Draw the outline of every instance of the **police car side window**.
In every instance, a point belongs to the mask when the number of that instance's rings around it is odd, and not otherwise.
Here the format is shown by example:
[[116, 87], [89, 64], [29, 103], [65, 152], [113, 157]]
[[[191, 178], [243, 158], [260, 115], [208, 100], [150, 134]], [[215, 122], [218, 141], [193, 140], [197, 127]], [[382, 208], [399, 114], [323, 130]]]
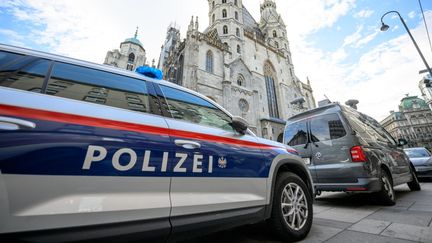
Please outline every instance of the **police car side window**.
[[233, 128], [229, 125], [231, 122], [231, 118], [225, 113], [209, 102], [199, 97], [189, 93], [166, 86], [160, 85], [160, 87], [165, 97], [169, 107], [169, 109], [173, 118], [183, 120], [194, 123], [202, 125], [214, 127], [234, 132]]
[[0, 51], [0, 86], [2, 86], [35, 92], [41, 92], [46, 74], [50, 65], [50, 61], [45, 59]]
[[145, 81], [115, 74], [98, 70], [62, 63], [55, 63], [46, 91], [46, 94], [67, 98], [78, 100], [137, 111], [145, 112], [149, 112], [149, 104], [147, 88]]

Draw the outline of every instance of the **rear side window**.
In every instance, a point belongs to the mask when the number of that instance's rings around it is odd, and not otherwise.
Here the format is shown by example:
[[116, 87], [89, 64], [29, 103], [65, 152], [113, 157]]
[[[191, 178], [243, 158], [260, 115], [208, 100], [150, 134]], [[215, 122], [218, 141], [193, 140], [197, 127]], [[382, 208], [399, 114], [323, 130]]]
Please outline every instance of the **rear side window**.
[[337, 114], [326, 114], [328, 115], [323, 115], [313, 118], [310, 123], [311, 125], [311, 137], [313, 142], [325, 141], [330, 140], [336, 139], [346, 136], [346, 131], [344, 127], [342, 122]]
[[169, 109], [173, 118], [190, 122], [198, 124], [222, 129], [234, 132], [233, 128], [230, 126], [231, 118], [224, 112], [206, 100], [192, 94], [180, 90], [165, 86], [159, 85], [165, 97], [169, 107]]
[[0, 51], [0, 86], [2, 86], [24, 90], [36, 92], [41, 92], [43, 85], [45, 77], [48, 71], [51, 62], [45, 59], [6, 52]]
[[293, 146], [306, 144], [308, 142], [306, 121], [301, 121], [299, 122], [295, 122], [288, 125], [285, 130], [284, 135], [284, 140], [287, 145]]
[[126, 109], [144, 112], [149, 112], [149, 105], [147, 87], [145, 81], [131, 78], [106, 72], [78, 66], [61, 63], [55, 63], [50, 79], [47, 86], [46, 93], [51, 95], [94, 103]]

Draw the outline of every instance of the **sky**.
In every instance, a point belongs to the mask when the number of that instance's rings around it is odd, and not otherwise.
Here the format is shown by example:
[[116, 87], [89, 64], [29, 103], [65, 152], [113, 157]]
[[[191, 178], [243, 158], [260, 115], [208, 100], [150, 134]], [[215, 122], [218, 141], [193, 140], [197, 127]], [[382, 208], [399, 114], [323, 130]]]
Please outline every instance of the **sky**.
[[[391, 110], [397, 110], [401, 99], [407, 94], [421, 96], [418, 85], [424, 74], [418, 74], [425, 66], [397, 15], [388, 13], [383, 21], [391, 27], [386, 33], [379, 30], [381, 25], [380, 19], [383, 14], [392, 10], [399, 11], [427, 60], [432, 66], [432, 48], [429, 43], [418, 0], [275, 0], [278, 10], [286, 25], [296, 76], [304, 82], [309, 77], [317, 102], [327, 97], [332, 101], [344, 102], [349, 99], [359, 99], [358, 109], [380, 121], [388, 115]], [[103, 64], [107, 51], [118, 48], [121, 42], [133, 35], [139, 26], [138, 39], [143, 43], [150, 65], [153, 58], [157, 63], [162, 45], [165, 39], [167, 27], [174, 23], [180, 28], [183, 39], [192, 15], [199, 17], [199, 30], [203, 31], [208, 25], [208, 2], [204, 0], [162, 0], [156, 1], [142, 0], [0, 0], [0, 43], [29, 48], [63, 55]], [[259, 23], [260, 17], [260, 4], [265, 0], [243, 0], [243, 4]], [[430, 35], [432, 35], [432, 0], [421, 0]]]

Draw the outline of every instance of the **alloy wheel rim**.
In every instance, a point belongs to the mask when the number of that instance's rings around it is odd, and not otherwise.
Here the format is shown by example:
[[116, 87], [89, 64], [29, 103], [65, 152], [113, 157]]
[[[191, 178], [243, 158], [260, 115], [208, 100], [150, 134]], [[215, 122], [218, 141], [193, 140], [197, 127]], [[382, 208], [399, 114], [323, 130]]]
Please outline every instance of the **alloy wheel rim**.
[[386, 190], [388, 196], [392, 199], [394, 198], [393, 188], [388, 178], [384, 175], [382, 177], [382, 181], [384, 185], [384, 189]]
[[305, 194], [301, 187], [295, 183], [289, 183], [284, 187], [281, 198], [281, 209], [283, 217], [288, 227], [292, 229], [297, 231], [303, 228], [307, 221], [308, 216], [309, 212], [308, 208], [307, 199]]

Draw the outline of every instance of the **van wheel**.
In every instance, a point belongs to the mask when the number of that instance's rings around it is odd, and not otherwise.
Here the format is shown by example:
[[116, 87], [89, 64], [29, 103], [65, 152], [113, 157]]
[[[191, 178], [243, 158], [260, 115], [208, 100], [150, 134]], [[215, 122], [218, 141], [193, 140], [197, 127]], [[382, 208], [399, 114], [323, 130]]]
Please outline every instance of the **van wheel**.
[[381, 179], [381, 191], [377, 192], [377, 196], [381, 204], [388, 206], [390, 206], [395, 205], [396, 201], [395, 197], [395, 193], [393, 187], [393, 183], [391, 178], [388, 172], [382, 169], [380, 181]]
[[412, 176], [412, 181], [407, 183], [407, 184], [411, 191], [419, 191], [421, 190], [421, 186], [418, 180], [417, 175], [414, 168], [412, 167], [414, 166], [410, 166], [410, 168]]
[[273, 199], [271, 216], [268, 222], [271, 229], [277, 233], [284, 241], [298, 241], [305, 238], [309, 232], [312, 225], [313, 212], [312, 203], [313, 199], [311, 194], [305, 183], [295, 174], [288, 172], [284, 172], [278, 176], [274, 190], [274, 195]]

